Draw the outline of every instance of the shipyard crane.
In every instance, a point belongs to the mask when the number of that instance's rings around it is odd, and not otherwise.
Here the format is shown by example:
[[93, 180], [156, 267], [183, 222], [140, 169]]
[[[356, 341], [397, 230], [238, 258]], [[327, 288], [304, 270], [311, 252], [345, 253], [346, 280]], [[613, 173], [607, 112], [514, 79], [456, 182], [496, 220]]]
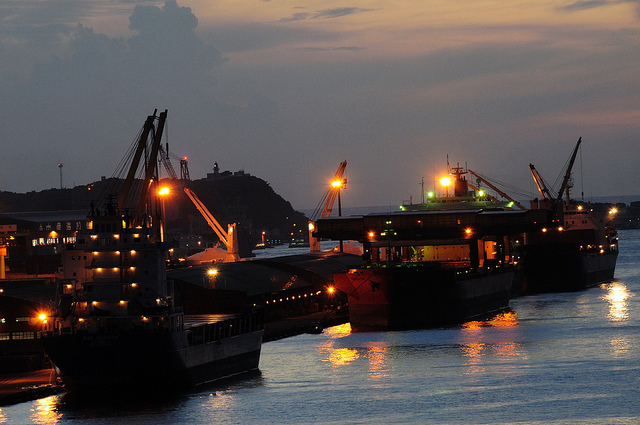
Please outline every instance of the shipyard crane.
[[544, 181], [536, 169], [534, 164], [530, 163], [529, 166], [531, 173], [538, 190], [541, 195], [543, 200], [548, 200], [553, 199]]
[[[226, 248], [227, 252], [226, 262], [234, 262], [239, 260], [238, 247], [238, 241], [236, 229], [236, 223], [229, 224], [226, 232], [204, 204], [192, 190], [185, 186], [183, 190], [214, 231]], [[160, 160], [167, 171], [171, 179], [178, 180], [177, 176], [169, 158], [168, 144], [166, 152], [160, 145], [159, 152], [161, 153]], [[183, 157], [180, 161], [181, 171], [181, 179], [184, 182], [190, 180], [187, 162], [187, 157]]]
[[327, 217], [331, 214], [334, 202], [339, 195], [340, 191], [346, 187], [347, 180], [343, 177], [346, 166], [348, 161], [344, 161], [340, 163], [340, 164], [331, 182], [326, 199], [320, 218], [324, 218]]
[[228, 231], [225, 232], [223, 228], [220, 224], [210, 212], [204, 204], [191, 189], [185, 187], [184, 191], [207, 222], [225, 246], [227, 251], [227, 255], [226, 262], [234, 262], [239, 260], [238, 247], [238, 239], [236, 229], [236, 223], [232, 223], [228, 225]]
[[[482, 189], [472, 184], [467, 182], [467, 186], [473, 190], [477, 193], [481, 191]], [[496, 202], [500, 202], [500, 200], [499, 200], [493, 196], [487, 193], [486, 193], [483, 195], [491, 200], [491, 201]]]
[[[168, 111], [161, 112], [158, 117], [156, 116], [157, 108], [152, 115], [148, 116], [141, 133], [136, 143], [136, 148], [126, 177], [124, 181], [117, 200], [117, 205], [121, 210], [125, 208], [133, 186], [141, 161], [144, 161], [144, 177], [142, 183], [140, 192], [137, 198], [137, 206], [133, 217], [134, 221], [140, 221], [148, 202], [152, 184], [157, 179], [158, 175], [157, 158], [160, 151], [160, 144]], [[148, 150], [147, 141], [152, 132], [153, 136], [148, 157], [143, 155]], [[157, 128], [154, 124], [157, 118], [158, 121]]]
[[184, 157], [180, 159], [180, 166], [181, 180], [186, 181], [190, 181], [190, 177], [187, 158], [185, 155]]
[[[185, 186], [183, 190], [214, 231], [226, 248], [227, 252], [226, 262], [235, 262], [239, 260], [238, 247], [238, 241], [236, 229], [236, 223], [229, 224], [226, 232], [204, 204], [192, 190]], [[166, 151], [160, 145], [159, 150], [161, 155], [160, 159], [171, 179], [178, 180], [177, 175], [170, 161], [169, 156], [168, 143]], [[187, 157], [183, 157], [180, 161], [181, 173], [181, 179], [184, 183], [190, 179], [187, 162]]]
[[581, 144], [581, 138], [580, 136], [573, 151], [568, 163], [562, 183], [555, 198], [552, 196], [543, 179], [538, 172], [533, 164], [529, 164], [532, 176], [537, 187], [544, 201], [545, 200], [550, 200], [561, 201], [563, 196], [566, 192], [568, 203], [569, 193], [569, 189], [571, 186], [571, 176], [573, 165], [574, 165], [578, 150]]
[[146, 143], [149, 136], [154, 127], [154, 123], [156, 116], [157, 108], [152, 115], [148, 116], [144, 124], [143, 129], [136, 143], [136, 150], [133, 156], [132, 161], [129, 167], [128, 173], [124, 180], [122, 187], [121, 187], [117, 201], [117, 206], [121, 209], [123, 209], [132, 187], [143, 154], [146, 147]]
[[[338, 198], [339, 208], [340, 210], [340, 191], [345, 188], [346, 188], [347, 180], [344, 176], [344, 172], [348, 161], [344, 161], [340, 163], [329, 188], [322, 199], [325, 200], [323, 208], [319, 218], [323, 218], [327, 217], [331, 214], [335, 200]], [[320, 245], [318, 240], [312, 235], [315, 230], [315, 218], [316, 218], [318, 209], [317, 208], [309, 222], [309, 243], [311, 252], [320, 252]]]
[[[504, 192], [499, 189], [494, 185], [483, 177], [470, 169], [467, 169], [467, 171], [479, 179], [492, 189], [498, 193], [498, 194], [511, 202], [515, 205], [522, 210], [526, 210], [526, 208], [519, 203]], [[471, 187], [475, 190], [477, 190], [478, 189]]]
[[567, 199], [567, 203], [569, 203], [569, 195], [570, 181], [572, 169], [575, 162], [576, 156], [581, 143], [581, 136], [578, 140], [570, 158], [563, 181], [557, 195], [556, 200], [559, 201], [561, 200], [564, 193], [566, 190]]
[[168, 144], [167, 142], [166, 152], [160, 145], [160, 157], [159, 161], [162, 163], [170, 178], [177, 181], [178, 178], [173, 166], [169, 158], [169, 153]]

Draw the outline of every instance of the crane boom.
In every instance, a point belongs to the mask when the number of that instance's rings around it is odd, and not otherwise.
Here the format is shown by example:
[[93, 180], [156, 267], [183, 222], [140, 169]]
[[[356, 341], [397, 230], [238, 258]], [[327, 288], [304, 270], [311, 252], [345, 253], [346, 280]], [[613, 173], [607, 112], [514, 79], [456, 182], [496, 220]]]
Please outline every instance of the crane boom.
[[532, 176], [537, 187], [543, 199], [551, 199], [548, 188], [546, 186], [542, 178], [532, 163], [530, 163], [529, 166]]
[[[327, 192], [325, 192], [326, 200], [322, 211], [319, 218], [323, 218], [327, 217], [331, 214], [334, 202], [339, 195], [340, 190], [346, 185], [346, 180], [344, 177], [344, 172], [348, 161], [344, 161], [340, 163], [329, 188]], [[309, 243], [311, 252], [320, 252], [320, 242], [313, 234], [315, 230], [315, 217], [319, 208], [314, 213], [312, 220], [309, 221]], [[322, 202], [321, 199], [319, 206]]]
[[332, 213], [332, 208], [339, 191], [341, 190], [342, 186], [345, 182], [344, 177], [343, 179], [345, 169], [348, 161], [344, 161], [340, 163], [340, 164], [333, 178], [332, 183], [339, 182], [339, 185], [335, 187], [333, 185], [330, 189], [322, 212], [320, 218], [328, 217]]
[[169, 158], [168, 143], [166, 151], [164, 150], [162, 146], [161, 145], [159, 149], [160, 157], [160, 163], [161, 161], [170, 178], [174, 180], [177, 180], [178, 178], [173, 166]]
[[576, 158], [577, 152], [581, 143], [581, 137], [580, 137], [574, 149], [571, 157], [561, 186], [558, 193], [556, 200], [559, 201], [561, 200], [564, 192], [567, 191], [567, 197], [568, 193], [569, 183], [573, 166]]
[[227, 261], [238, 261], [239, 257], [237, 248], [238, 244], [236, 229], [236, 223], [229, 224], [227, 233], [223, 228], [193, 191], [185, 186], [184, 191], [195, 206], [205, 219], [209, 225], [227, 248]]
[[125, 208], [125, 205], [135, 178], [150, 132], [153, 130], [157, 109], [155, 109], [153, 115], [148, 116], [144, 124], [143, 129], [137, 142], [136, 150], [132, 159], [127, 176], [124, 181], [117, 200], [117, 205], [121, 210]]
[[[504, 192], [499, 189], [494, 185], [483, 177], [478, 174], [470, 169], [466, 170], [479, 179], [492, 189], [498, 193], [501, 196], [505, 198], [522, 210], [526, 210], [527, 209], [514, 199], [512, 198]], [[474, 190], [478, 190], [475, 187]]]
[[150, 189], [155, 178], [157, 181], [157, 160], [165, 122], [167, 117], [167, 110], [160, 113], [157, 128], [155, 132], [151, 148], [151, 152], [149, 156], [146, 170], [142, 188], [142, 192], [138, 201], [138, 206], [136, 212], [136, 217], [140, 217], [145, 209], [148, 199]]

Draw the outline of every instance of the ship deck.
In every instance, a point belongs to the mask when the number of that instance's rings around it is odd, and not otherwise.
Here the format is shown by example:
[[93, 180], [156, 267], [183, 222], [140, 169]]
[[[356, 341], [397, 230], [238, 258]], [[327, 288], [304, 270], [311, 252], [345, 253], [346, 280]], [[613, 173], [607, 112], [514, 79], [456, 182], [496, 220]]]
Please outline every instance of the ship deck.
[[219, 322], [233, 318], [239, 316], [236, 314], [203, 314], [199, 315], [185, 315], [184, 318], [185, 328], [189, 328], [198, 326], [202, 325], [211, 324]]

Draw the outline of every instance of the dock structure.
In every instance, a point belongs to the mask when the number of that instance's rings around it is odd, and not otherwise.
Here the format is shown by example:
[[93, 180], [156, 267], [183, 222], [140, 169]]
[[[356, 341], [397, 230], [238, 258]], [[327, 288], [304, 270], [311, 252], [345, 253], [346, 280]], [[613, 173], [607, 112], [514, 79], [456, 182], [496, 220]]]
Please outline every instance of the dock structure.
[[265, 312], [265, 323], [287, 318], [311, 314], [323, 309], [325, 303], [333, 303], [327, 296], [326, 289], [333, 284], [333, 273], [338, 270], [362, 265], [361, 256], [332, 252], [321, 252], [242, 261], [233, 263], [220, 263], [168, 270], [168, 277], [175, 283], [176, 302], [184, 308], [186, 314], [234, 313], [247, 309], [260, 308]]
[[314, 237], [335, 240], [356, 240], [363, 244], [363, 265], [431, 263], [450, 268], [468, 267], [480, 268], [494, 264], [517, 265], [520, 249], [532, 235], [561, 229], [559, 222], [550, 210], [539, 209], [535, 210], [474, 210], [415, 211], [406, 211], [321, 219], [317, 221]]
[[324, 218], [317, 221], [315, 236], [319, 238], [337, 240], [357, 240], [365, 244], [383, 241], [398, 245], [404, 240], [436, 240], [492, 236], [505, 236], [538, 231], [544, 228], [558, 227], [559, 223], [554, 219], [551, 210], [472, 210], [410, 211], [371, 214], [358, 216]]

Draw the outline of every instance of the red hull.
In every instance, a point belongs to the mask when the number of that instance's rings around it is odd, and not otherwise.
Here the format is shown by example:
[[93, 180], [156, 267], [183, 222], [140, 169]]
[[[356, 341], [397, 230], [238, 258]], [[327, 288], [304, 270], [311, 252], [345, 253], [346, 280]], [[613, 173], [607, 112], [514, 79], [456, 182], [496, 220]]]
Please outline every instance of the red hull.
[[514, 272], [512, 268], [499, 268], [495, 270], [482, 272], [472, 272], [468, 269], [442, 269], [429, 265], [404, 265], [400, 266], [350, 269], [346, 272], [334, 274], [334, 286], [348, 295], [351, 326], [354, 330], [423, 328], [458, 323], [502, 309], [507, 308], [513, 284]]

